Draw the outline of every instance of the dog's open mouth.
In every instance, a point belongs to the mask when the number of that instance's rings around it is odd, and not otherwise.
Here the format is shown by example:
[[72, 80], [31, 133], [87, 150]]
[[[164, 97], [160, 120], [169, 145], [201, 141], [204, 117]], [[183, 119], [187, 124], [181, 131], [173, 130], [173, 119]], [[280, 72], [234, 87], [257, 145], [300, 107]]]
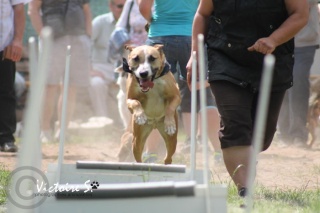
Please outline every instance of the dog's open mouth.
[[140, 78], [139, 80], [139, 84], [141, 88], [141, 91], [144, 92], [148, 92], [150, 88], [153, 88], [154, 84], [151, 80], [152, 79], [144, 78], [145, 79]]

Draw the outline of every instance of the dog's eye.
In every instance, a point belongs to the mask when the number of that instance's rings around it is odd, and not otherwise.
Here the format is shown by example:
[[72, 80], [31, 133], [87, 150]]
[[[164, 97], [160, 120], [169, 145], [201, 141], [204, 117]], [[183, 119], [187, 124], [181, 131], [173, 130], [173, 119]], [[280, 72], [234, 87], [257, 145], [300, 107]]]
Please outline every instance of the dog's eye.
[[152, 62], [155, 61], [156, 58], [152, 56], [149, 56], [148, 60], [150, 61], [148, 62]]
[[137, 56], [132, 59], [136, 62], [140, 61], [139, 60], [139, 56]]

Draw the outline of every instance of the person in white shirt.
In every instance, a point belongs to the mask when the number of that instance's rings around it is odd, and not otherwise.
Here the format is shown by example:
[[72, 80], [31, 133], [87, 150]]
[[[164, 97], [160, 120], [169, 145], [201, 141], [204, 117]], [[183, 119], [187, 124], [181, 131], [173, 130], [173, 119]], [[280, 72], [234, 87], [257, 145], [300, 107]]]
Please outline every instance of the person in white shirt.
[[0, 151], [7, 152], [17, 152], [18, 148], [14, 143], [15, 139], [13, 135], [16, 129], [16, 117], [15, 110], [16, 104], [14, 84], [15, 78], [15, 62], [20, 61], [22, 55], [23, 45], [23, 37], [25, 26], [25, 19], [24, 4], [28, 3], [28, 0], [1, 0], [0, 3]]
[[[68, 98], [66, 122], [68, 126], [70, 120], [77, 106], [78, 91], [82, 88], [88, 88], [90, 81], [90, 54], [92, 26], [91, 24], [92, 20], [91, 10], [89, 0], [78, 0], [74, 1], [66, 0], [33, 0], [29, 3], [28, 12], [31, 23], [38, 35], [44, 26], [48, 26], [52, 28], [54, 39], [54, 43], [48, 63], [49, 69], [47, 75], [43, 111], [41, 119], [41, 141], [45, 143], [54, 141], [60, 138], [60, 126], [53, 135], [53, 131], [55, 128], [52, 124], [55, 109], [57, 108], [57, 112], [59, 124], [61, 124], [62, 102], [63, 80], [65, 73], [66, 56], [67, 46], [71, 45], [70, 75], [69, 79]], [[59, 100], [54, 99], [59, 95]]]
[[114, 73], [115, 65], [108, 61], [108, 49], [110, 37], [120, 16], [126, 0], [109, 0], [109, 4], [110, 12], [100, 15], [93, 19], [92, 24], [92, 35], [91, 39], [92, 41], [91, 64], [91, 82], [89, 91], [92, 105], [94, 112], [94, 116], [101, 117], [111, 117], [110, 112], [110, 104], [111, 102], [107, 100], [109, 89], [115, 77]]

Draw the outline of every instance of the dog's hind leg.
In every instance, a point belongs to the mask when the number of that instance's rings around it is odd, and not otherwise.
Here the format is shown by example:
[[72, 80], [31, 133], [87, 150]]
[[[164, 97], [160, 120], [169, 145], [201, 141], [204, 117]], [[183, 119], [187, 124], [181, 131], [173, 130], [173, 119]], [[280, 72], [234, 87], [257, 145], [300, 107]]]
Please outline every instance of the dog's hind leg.
[[137, 162], [142, 162], [142, 155], [146, 141], [147, 138], [153, 129], [151, 125], [146, 125], [148, 124], [143, 125], [139, 125], [135, 123], [134, 125], [133, 138], [133, 154], [136, 161]]
[[130, 161], [134, 160], [133, 159], [132, 151], [132, 144], [133, 136], [132, 132], [128, 131], [127, 131], [122, 135], [121, 139], [121, 143], [119, 151], [117, 155], [119, 160], [119, 162]]
[[316, 132], [315, 134], [316, 125], [314, 121], [309, 121], [308, 127], [311, 138], [309, 145], [308, 143], [309, 148], [312, 148], [313, 144], [316, 139]]

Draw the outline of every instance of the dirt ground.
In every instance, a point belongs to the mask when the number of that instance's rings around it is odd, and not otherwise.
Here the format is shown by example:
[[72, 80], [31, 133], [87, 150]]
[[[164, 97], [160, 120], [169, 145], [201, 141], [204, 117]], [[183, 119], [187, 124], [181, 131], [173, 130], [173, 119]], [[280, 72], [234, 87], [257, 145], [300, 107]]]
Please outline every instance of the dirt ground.
[[[284, 146], [275, 140], [271, 147], [266, 151], [260, 154], [257, 166], [258, 167], [256, 182], [266, 187], [290, 189], [299, 189], [303, 188], [314, 189], [320, 187], [320, 141], [316, 142], [312, 149], [303, 149], [290, 146]], [[116, 154], [118, 152], [122, 130], [112, 126], [108, 126], [104, 128], [92, 130], [78, 130], [73, 132], [69, 138], [71, 140], [66, 142], [64, 148], [64, 163], [74, 163], [78, 160], [92, 160], [108, 162], [117, 162]], [[59, 144], [57, 143], [50, 143], [42, 144], [42, 168], [44, 172], [47, 168], [49, 163], [57, 163], [59, 148]], [[213, 155], [209, 155], [211, 172], [213, 181], [217, 183], [229, 183], [230, 179], [222, 162], [213, 164]], [[0, 163], [10, 170], [14, 169], [17, 161], [18, 155], [13, 153], [6, 153], [0, 152]], [[179, 138], [177, 150], [174, 159], [174, 164], [185, 164], [189, 166], [190, 154], [183, 154], [179, 152], [184, 139], [183, 132]], [[197, 152], [197, 168], [202, 168], [203, 162], [201, 152]], [[159, 163], [163, 162], [160, 159]]]

